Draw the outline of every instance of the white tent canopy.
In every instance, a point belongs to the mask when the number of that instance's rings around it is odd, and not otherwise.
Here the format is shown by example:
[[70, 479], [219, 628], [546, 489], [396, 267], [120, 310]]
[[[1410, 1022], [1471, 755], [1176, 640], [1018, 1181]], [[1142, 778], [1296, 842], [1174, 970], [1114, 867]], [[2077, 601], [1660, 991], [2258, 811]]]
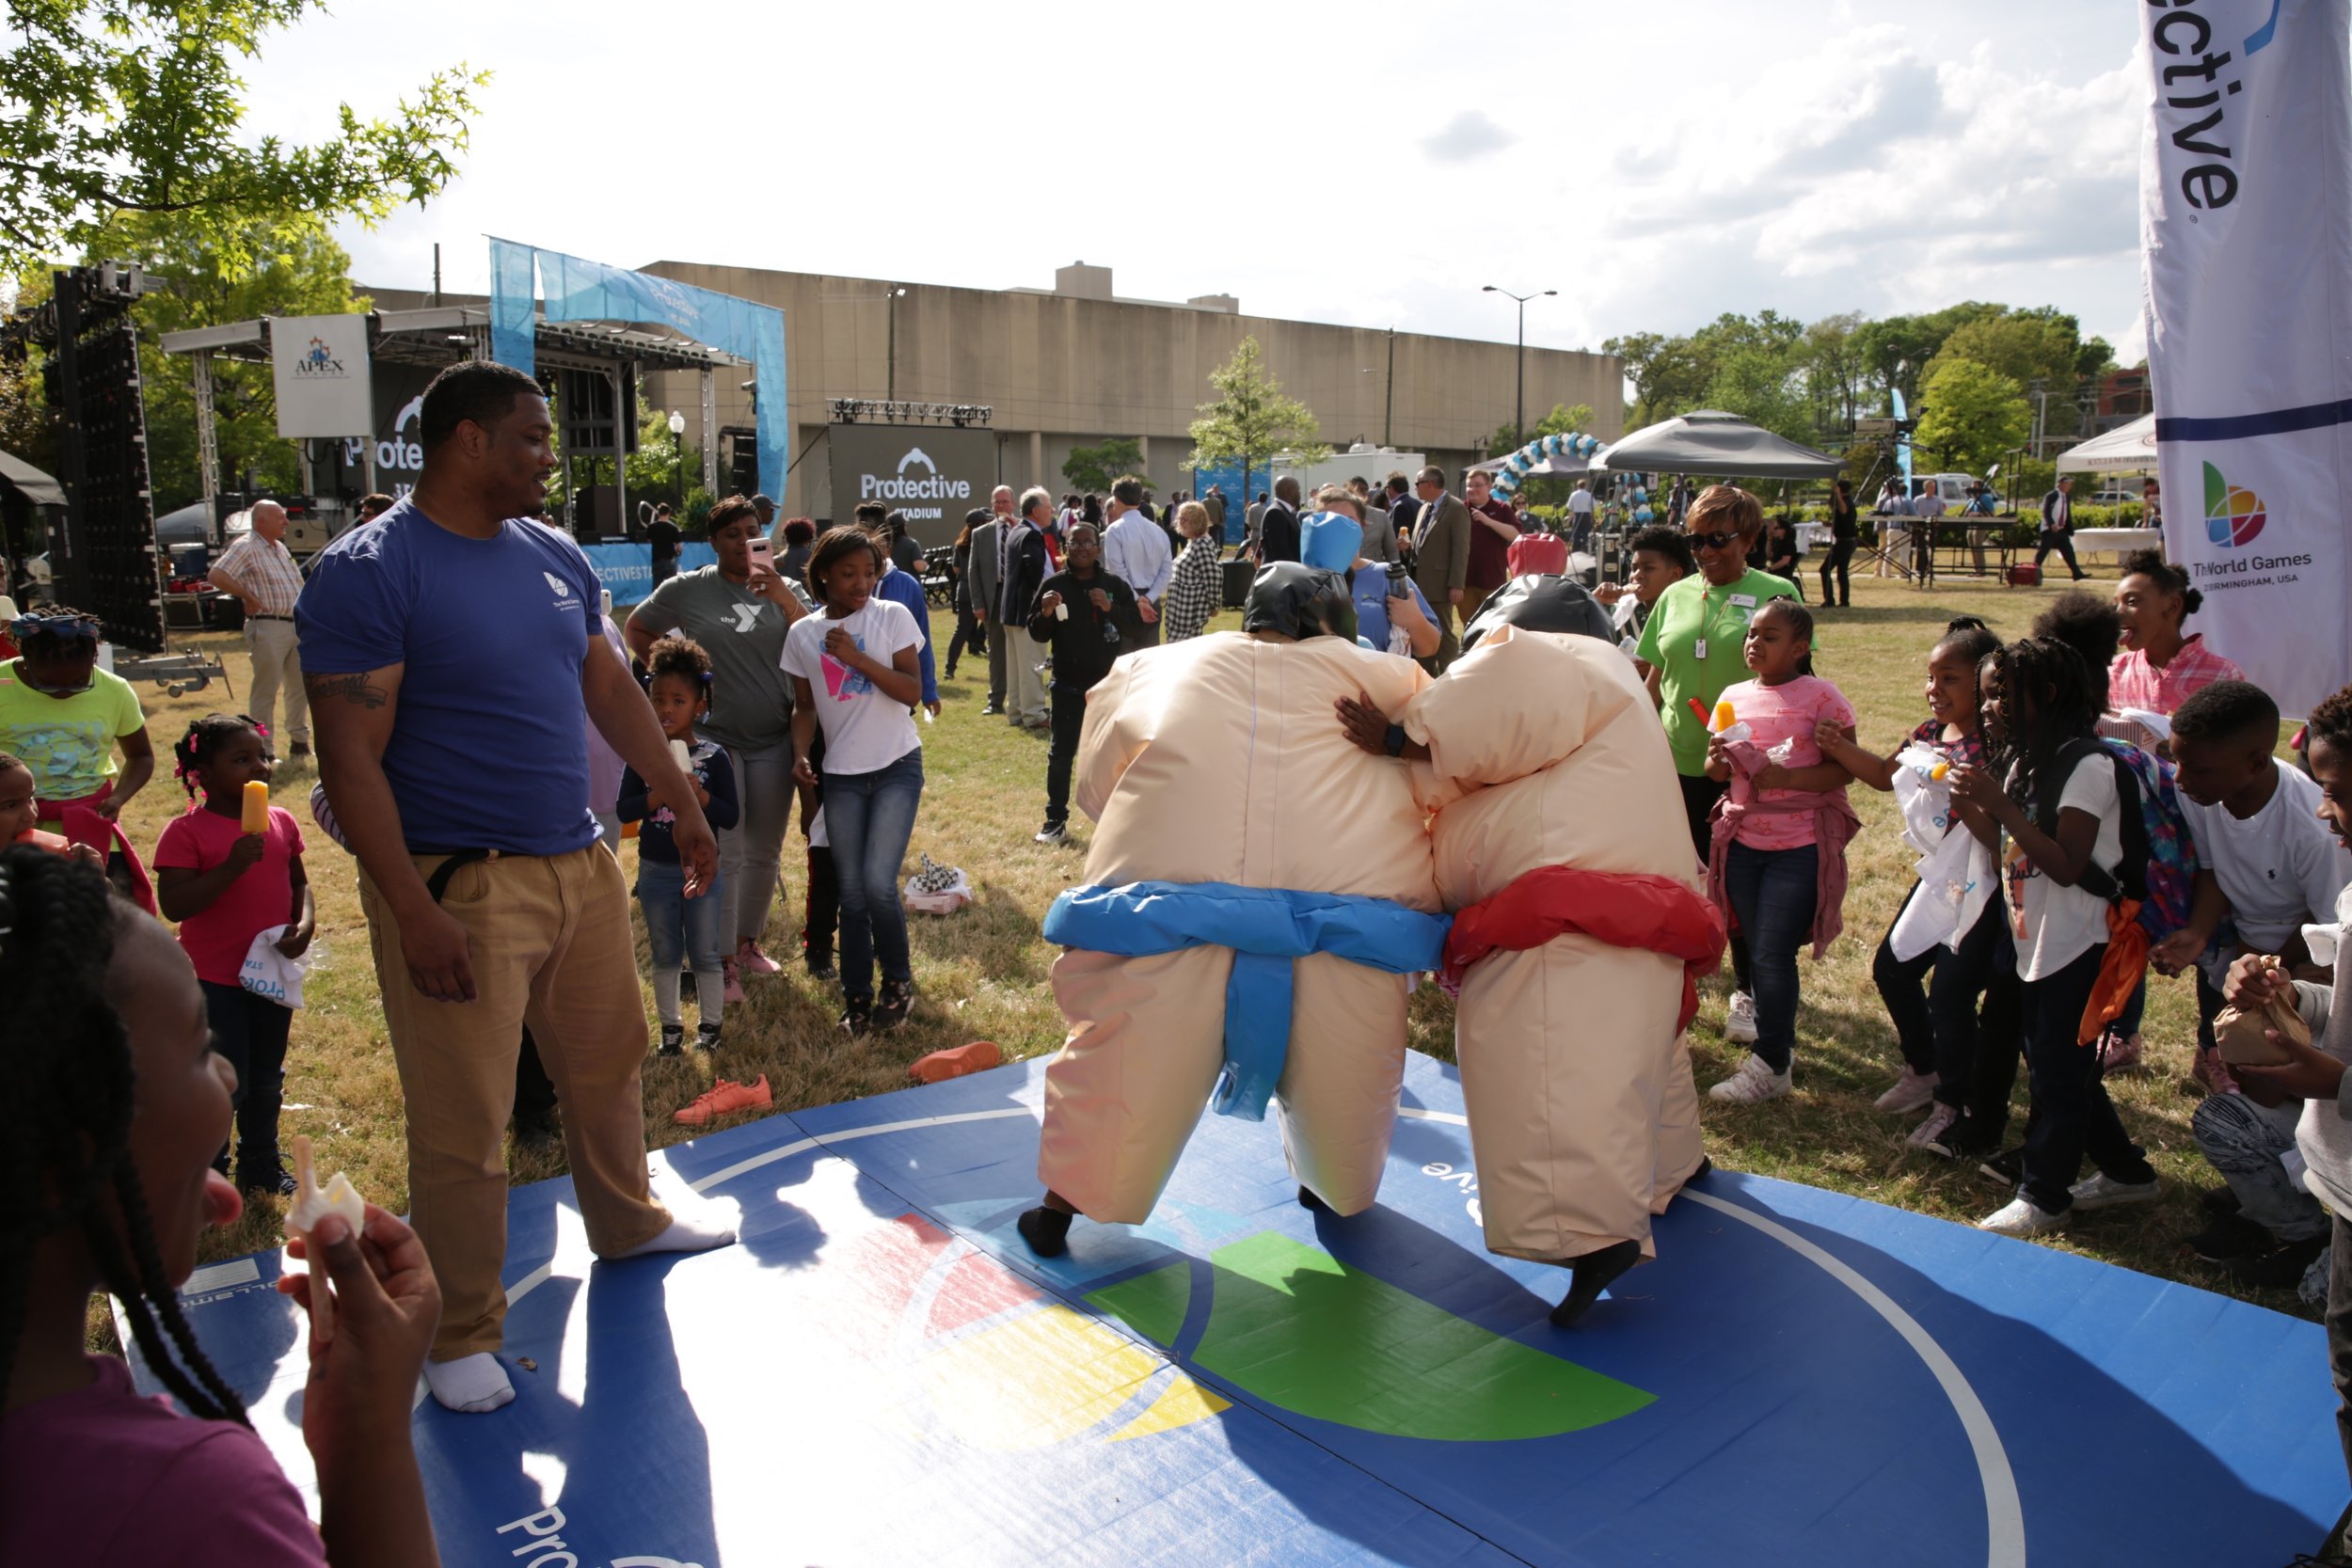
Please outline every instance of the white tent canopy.
[[2157, 462], [2155, 417], [2153, 413], [2077, 445], [2059, 454], [2056, 461], [2057, 471], [2154, 471]]

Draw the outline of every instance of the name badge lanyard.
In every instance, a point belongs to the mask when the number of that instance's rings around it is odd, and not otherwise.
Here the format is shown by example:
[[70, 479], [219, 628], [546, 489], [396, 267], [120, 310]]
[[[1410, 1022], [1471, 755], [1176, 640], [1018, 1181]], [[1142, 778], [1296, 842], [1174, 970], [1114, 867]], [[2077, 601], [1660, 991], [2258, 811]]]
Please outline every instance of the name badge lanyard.
[[[1694, 657], [1703, 662], [1708, 657], [1709, 641], [1708, 634], [1717, 629], [1717, 618], [1711, 603], [1711, 589], [1702, 590], [1702, 620], [1701, 634], [1694, 641]], [[1754, 603], [1751, 595], [1733, 594], [1727, 597], [1726, 606], [1736, 611], [1740, 608], [1740, 599], [1745, 598]]]

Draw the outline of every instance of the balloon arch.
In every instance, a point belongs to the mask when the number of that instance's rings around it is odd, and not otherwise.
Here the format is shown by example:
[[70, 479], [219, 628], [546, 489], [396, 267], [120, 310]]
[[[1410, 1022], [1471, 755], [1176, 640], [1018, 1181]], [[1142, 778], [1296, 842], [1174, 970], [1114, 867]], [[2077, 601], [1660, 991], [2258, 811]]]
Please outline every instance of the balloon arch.
[[[1553, 457], [1590, 459], [1604, 445], [1597, 438], [1578, 432], [1542, 436], [1515, 451], [1496, 473], [1493, 487], [1496, 494], [1506, 499], [1514, 494], [1536, 464]], [[1645, 492], [1637, 485], [1624, 499], [1635, 522], [1648, 523], [1654, 516]]]

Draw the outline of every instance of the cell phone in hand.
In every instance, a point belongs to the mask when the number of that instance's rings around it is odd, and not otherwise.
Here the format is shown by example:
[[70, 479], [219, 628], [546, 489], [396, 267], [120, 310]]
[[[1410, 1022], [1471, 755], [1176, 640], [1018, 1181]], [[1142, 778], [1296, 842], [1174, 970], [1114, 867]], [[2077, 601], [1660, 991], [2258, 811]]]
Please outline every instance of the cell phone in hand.
[[772, 540], [763, 535], [756, 535], [748, 543], [752, 565], [773, 571], [773, 550]]

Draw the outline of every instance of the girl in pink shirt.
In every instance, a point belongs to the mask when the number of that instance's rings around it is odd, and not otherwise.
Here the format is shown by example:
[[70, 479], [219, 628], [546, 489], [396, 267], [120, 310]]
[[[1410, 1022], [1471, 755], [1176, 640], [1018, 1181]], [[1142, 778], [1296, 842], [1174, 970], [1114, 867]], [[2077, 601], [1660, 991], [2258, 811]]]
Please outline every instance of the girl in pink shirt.
[[[293, 1009], [245, 988], [242, 979], [246, 957], [262, 932], [283, 927], [274, 945], [290, 958], [307, 950], [316, 925], [299, 827], [290, 812], [272, 806], [264, 831], [248, 834], [241, 824], [246, 784], [270, 780], [273, 761], [266, 733], [249, 717], [215, 714], [196, 721], [174, 748], [178, 775], [191, 799], [191, 809], [166, 828], [154, 856], [161, 912], [179, 924], [179, 939], [194, 966], [218, 1050], [234, 1069], [237, 1116], [237, 1185], [242, 1192], [291, 1197], [296, 1186], [278, 1154], [278, 1126]], [[225, 1176], [230, 1171], [226, 1145], [214, 1164]]]
[[1790, 1092], [1798, 991], [1797, 951], [1810, 939], [1818, 958], [1839, 929], [1845, 877], [1844, 845], [1857, 824], [1843, 792], [1852, 774], [1822, 754], [1816, 733], [1826, 722], [1851, 743], [1855, 715], [1838, 689], [1811, 673], [1812, 616], [1795, 599], [1774, 598], [1756, 610], [1742, 642], [1744, 662], [1756, 677], [1722, 692], [1748, 736], [1733, 743], [1711, 736], [1707, 771], [1731, 787], [1715, 808], [1708, 886], [1749, 943], [1758, 1034], [1750, 1055], [1734, 1075], [1709, 1089], [1712, 1099], [1736, 1103], [1757, 1103]]
[[[321, 1488], [319, 1524], [246, 1419], [238, 1396], [204, 1355], [181, 1311], [177, 1291], [193, 1271], [201, 1231], [239, 1217], [238, 1194], [209, 1164], [231, 1123], [228, 1064], [211, 1049], [205, 1006], [189, 960], [164, 926], [110, 895], [102, 871], [26, 846], [0, 849], [0, 1058], [8, 1064], [9, 1094], [0, 1098], [0, 1144], [8, 1160], [0, 1210], [0, 1563], [124, 1568], [167, 1562], [195, 1568], [429, 1567], [437, 1560], [411, 1437], [411, 1400], [440, 1306], [437, 1284], [413, 1229], [372, 1205], [358, 1235], [340, 1215], [323, 1219], [311, 1234], [332, 1287], [332, 1334], [311, 1339], [302, 1414]], [[92, 1291], [112, 1294], [149, 1370], [180, 1406], [137, 1395], [121, 1359], [84, 1353], [85, 1325]], [[296, 1269], [278, 1287], [307, 1307], [312, 1277]]]

